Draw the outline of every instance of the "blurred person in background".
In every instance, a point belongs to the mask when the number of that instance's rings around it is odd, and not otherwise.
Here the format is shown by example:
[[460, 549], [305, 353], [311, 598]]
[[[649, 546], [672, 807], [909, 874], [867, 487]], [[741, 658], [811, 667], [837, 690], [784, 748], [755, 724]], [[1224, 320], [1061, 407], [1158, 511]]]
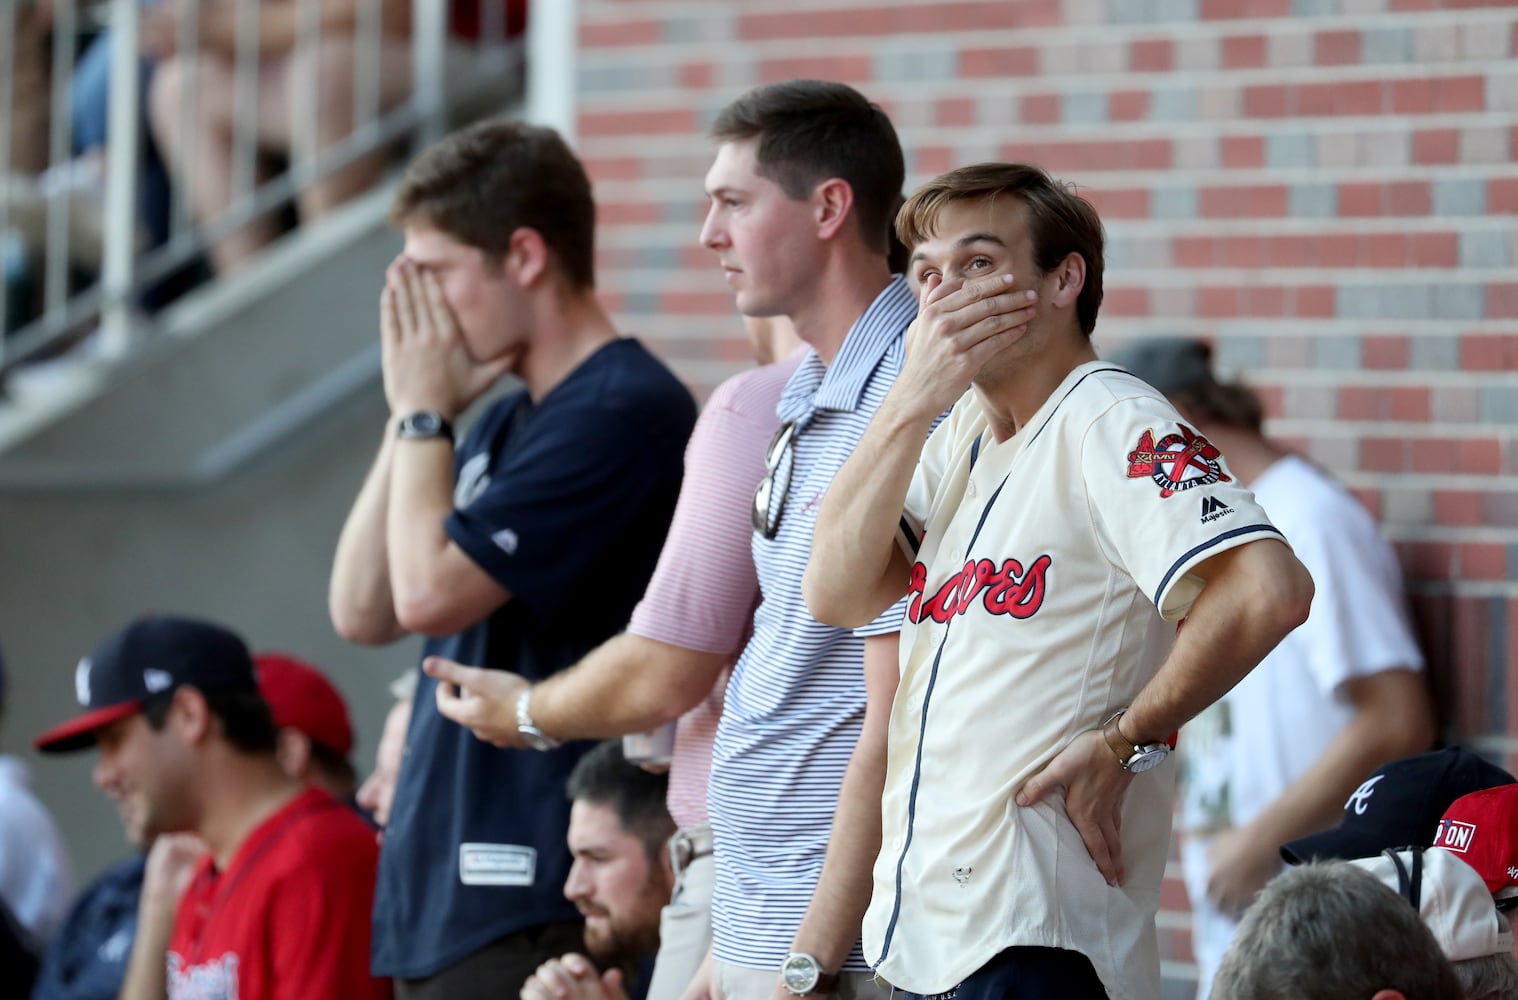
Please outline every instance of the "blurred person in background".
[[[1193, 949], [1199, 968], [1198, 998], [1205, 1000], [1212, 976], [1250, 899], [1280, 870], [1279, 844], [1331, 826], [1345, 800], [1382, 763], [1427, 749], [1437, 735], [1420, 652], [1413, 634], [1395, 554], [1364, 507], [1317, 466], [1277, 445], [1263, 434], [1263, 404], [1249, 386], [1217, 379], [1207, 344], [1183, 337], [1129, 343], [1102, 355], [1160, 390], [1192, 428], [1220, 449], [1244, 486], [1250, 488], [1316, 582], [1316, 594], [1308, 620], [1285, 638], [1240, 684], [1187, 726], [1180, 746], [1182, 854], [1193, 919]], [[1232, 511], [1203, 497], [1197, 516], [1202, 522], [1227, 520]]]
[[661, 943], [661, 910], [669, 899], [674, 880], [668, 848], [675, 825], [665, 805], [668, 780], [626, 761], [620, 741], [603, 742], [580, 759], [566, 787], [572, 804], [567, 840], [575, 860], [562, 891], [585, 914], [585, 955], [570, 953], [545, 963], [521, 987], [521, 1000], [642, 1000], [647, 994], [650, 970]]
[[1212, 995], [1217, 1000], [1464, 1000], [1462, 989], [1431, 930], [1408, 902], [1368, 873], [1344, 862], [1311, 863], [1287, 872], [1268, 884], [1245, 914], [1218, 971]]
[[390, 683], [389, 690], [395, 700], [386, 715], [376, 750], [374, 768], [357, 791], [356, 800], [359, 807], [369, 813], [381, 836], [388, 821], [404, 756], [406, 740], [418, 677], [414, 671], [409, 671]]
[[[46, 945], [62, 922], [75, 892], [69, 859], [56, 824], [31, 789], [28, 768], [20, 758], [0, 754], [0, 897], [37, 950]], [[0, 657], [0, 722], [5, 715], [7, 683], [4, 661]]]
[[284, 653], [264, 652], [253, 656], [259, 685], [280, 734], [276, 757], [285, 772], [321, 788], [337, 799], [353, 804], [358, 785], [357, 775], [349, 756], [353, 746], [353, 732], [346, 702], [331, 681], [314, 665]]
[[[338, 540], [329, 593], [330, 614], [338, 633], [353, 642], [384, 645], [416, 632], [428, 636], [422, 654], [541, 680], [573, 664], [624, 627], [655, 566], [678, 494], [696, 407], [686, 387], [635, 338], [622, 338], [597, 300], [594, 285], [594, 201], [581, 163], [552, 129], [492, 120], [458, 131], [415, 159], [398, 185], [390, 219], [405, 235], [404, 249], [387, 274], [380, 324], [383, 376], [390, 411], [377, 457]], [[530, 749], [493, 748], [440, 713], [437, 680], [419, 675], [398, 783], [385, 830], [374, 914], [374, 970], [395, 977], [401, 998], [494, 996], [502, 983], [522, 983], [545, 960], [580, 947], [582, 920], [561, 891], [572, 860], [564, 842], [570, 811], [563, 784], [586, 744], [562, 744], [538, 728], [527, 705], [516, 704], [517, 726]], [[456, 445], [452, 422], [510, 371], [521, 386], [493, 401]]]
[[[31, 1000], [105, 1000], [117, 997], [123, 985], [134, 940], [149, 855], [157, 838], [157, 832], [129, 822], [123, 831], [137, 853], [111, 867], [85, 887], [46, 952]], [[258, 654], [254, 659], [260, 690], [279, 729], [276, 757], [288, 776], [318, 786], [337, 799], [352, 800], [355, 780], [346, 756], [353, 740], [346, 707], [337, 691], [314, 666], [283, 654]], [[190, 864], [204, 852], [195, 839], [180, 836], [175, 850], [161, 849], [159, 868], [177, 856]]]
[[279, 732], [259, 691], [252, 658], [240, 639], [219, 625], [165, 616], [139, 619], [105, 639], [76, 667], [75, 687], [82, 714], [38, 736], [37, 749], [58, 754], [97, 746], [96, 785], [117, 801], [130, 840], [152, 844], [144, 871], [134, 938], [121, 995], [128, 1000], [190, 1000], [212, 994], [253, 1000], [294, 995], [323, 1000], [389, 996], [388, 983], [368, 977], [369, 919], [377, 851], [372, 833], [350, 808], [281, 769], [278, 759]]
[[786, 382], [800, 363], [799, 340], [785, 317], [744, 317], [745, 330], [760, 368], [731, 377], [711, 394], [686, 449], [684, 478], [673, 521], [653, 577], [626, 629], [567, 670], [534, 685], [516, 674], [432, 661], [428, 671], [459, 689], [439, 686], [439, 710], [483, 739], [501, 746], [526, 746], [516, 718], [515, 704], [523, 696], [536, 726], [554, 739], [604, 738], [652, 728], [678, 718], [669, 760], [668, 809], [680, 828], [668, 845], [675, 886], [660, 921], [658, 962], [646, 987], [651, 1000], [679, 1000], [711, 948], [711, 904], [714, 864], [707, 798], [713, 739], [721, 716], [729, 669], [748, 636], [760, 591], [752, 553], [751, 498], [765, 474], [765, 450], [780, 422], [775, 410]]

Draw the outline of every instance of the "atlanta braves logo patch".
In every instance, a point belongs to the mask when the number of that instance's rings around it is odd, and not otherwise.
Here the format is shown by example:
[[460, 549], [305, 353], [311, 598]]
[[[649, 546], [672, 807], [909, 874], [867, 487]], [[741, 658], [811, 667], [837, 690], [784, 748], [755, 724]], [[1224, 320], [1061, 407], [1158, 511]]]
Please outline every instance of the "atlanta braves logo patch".
[[1162, 498], [1196, 487], [1231, 481], [1220, 465], [1221, 452], [1203, 437], [1184, 425], [1178, 425], [1178, 433], [1171, 433], [1156, 441], [1152, 429], [1144, 431], [1135, 448], [1127, 457], [1129, 478], [1150, 478], [1161, 487], [1160, 494]]

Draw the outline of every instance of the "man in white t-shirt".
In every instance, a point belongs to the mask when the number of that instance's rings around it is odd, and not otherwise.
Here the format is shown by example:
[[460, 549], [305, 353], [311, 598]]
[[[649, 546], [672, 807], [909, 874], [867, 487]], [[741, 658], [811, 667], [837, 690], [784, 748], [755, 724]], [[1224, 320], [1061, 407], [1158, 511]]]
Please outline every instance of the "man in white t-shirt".
[[[919, 188], [898, 215], [897, 232], [912, 252], [910, 277], [923, 298], [899, 377], [823, 501], [804, 589], [816, 618], [845, 627], [869, 620], [906, 591], [910, 599], [900, 638], [900, 681], [890, 718], [881, 843], [863, 935], [866, 956], [884, 979], [910, 993], [979, 998], [1154, 998], [1160, 991], [1155, 917], [1168, 844], [1174, 767], [1164, 765], [1170, 733], [1221, 695], [1308, 614], [1312, 582], [1251, 496], [1235, 482], [1219, 452], [1149, 386], [1097, 358], [1090, 341], [1101, 299], [1102, 230], [1092, 206], [1035, 166], [992, 163], [955, 170]], [[923, 447], [933, 416], [957, 399], [953, 410]], [[1200, 500], [1230, 511], [1220, 520], [1198, 516]]]
[[1199, 968], [1198, 998], [1204, 1000], [1244, 908], [1282, 865], [1278, 845], [1334, 825], [1346, 800], [1380, 764], [1428, 749], [1436, 731], [1422, 672], [1423, 659], [1411, 632], [1397, 558], [1364, 507], [1320, 469], [1269, 441], [1263, 434], [1263, 407], [1256, 394], [1243, 384], [1219, 382], [1212, 371], [1208, 345], [1184, 338], [1162, 338], [1127, 345], [1104, 356], [1162, 391], [1186, 421], [1226, 453], [1231, 470], [1249, 487], [1313, 577], [1317, 591], [1309, 620], [1284, 639], [1236, 688], [1187, 726], [1180, 756], [1182, 854], [1193, 916], [1193, 949]]

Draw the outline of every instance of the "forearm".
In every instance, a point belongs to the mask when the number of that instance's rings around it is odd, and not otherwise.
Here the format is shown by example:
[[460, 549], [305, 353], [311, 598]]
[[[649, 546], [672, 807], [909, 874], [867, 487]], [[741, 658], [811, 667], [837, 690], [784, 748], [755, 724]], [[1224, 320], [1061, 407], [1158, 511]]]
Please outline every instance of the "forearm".
[[1207, 583], [1197, 598], [1164, 663], [1132, 703], [1120, 725], [1122, 734], [1137, 744], [1163, 740], [1237, 684], [1279, 641], [1306, 619], [1312, 596], [1311, 578], [1286, 545], [1273, 539], [1260, 539], [1208, 559], [1202, 568]]
[[435, 619], [450, 598], [441, 579], [442, 557], [449, 543], [444, 524], [452, 511], [453, 447], [446, 437], [400, 441], [393, 443], [388, 504], [385, 514], [385, 536], [389, 565], [389, 586], [398, 622]]
[[119, 996], [120, 1000], [165, 1000], [167, 993], [167, 952], [172, 930], [174, 906], [169, 902], [150, 899], [146, 891], [139, 902], [137, 926]]
[[560, 672], [533, 686], [531, 700], [533, 722], [556, 740], [603, 739], [648, 730], [678, 718], [708, 695], [722, 668], [731, 662], [731, 655], [702, 652], [668, 644], [631, 633], [622, 633], [603, 643], [572, 668]]
[[386, 525], [391, 464], [395, 442], [393, 423], [387, 423], [376, 459], [362, 486], [340, 534], [329, 584], [329, 614], [338, 633], [350, 642], [375, 645], [393, 641], [406, 635], [396, 619], [390, 581]]
[[844, 775], [823, 868], [807, 911], [793, 940], [793, 950], [813, 955], [825, 970], [837, 971], [860, 935], [860, 927], [873, 890], [873, 869], [882, 841], [881, 803], [887, 764], [889, 716], [899, 677], [899, 634], [869, 638], [866, 643], [865, 666], [868, 701], [863, 728]]
[[1359, 705], [1349, 724], [1340, 731], [1310, 768], [1287, 787], [1283, 793], [1246, 826], [1258, 841], [1275, 845], [1331, 827], [1340, 820], [1345, 801], [1375, 769], [1388, 761], [1428, 750], [1436, 733], [1422, 675], [1412, 670], [1397, 669], [1358, 679], [1349, 684], [1374, 688], [1365, 704]]
[[908, 581], [904, 575], [897, 581], [891, 567], [900, 556], [895, 541], [905, 499], [924, 443], [937, 415], [889, 394], [855, 449], [833, 480], [820, 506], [810, 558], [802, 585], [810, 611], [821, 622], [855, 628], [873, 620], [904, 592]]

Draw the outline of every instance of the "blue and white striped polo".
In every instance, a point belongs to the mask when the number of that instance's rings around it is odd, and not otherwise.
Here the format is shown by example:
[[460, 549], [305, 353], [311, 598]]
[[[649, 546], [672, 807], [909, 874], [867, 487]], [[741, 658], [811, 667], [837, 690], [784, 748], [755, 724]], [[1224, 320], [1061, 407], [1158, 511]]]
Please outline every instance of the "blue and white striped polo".
[[[781, 421], [795, 421], [794, 461], [776, 537], [753, 536], [753, 551], [761, 592], [751, 637], [734, 668], [715, 745], [708, 797], [716, 851], [716, 880], [712, 911], [715, 959], [734, 966], [779, 970], [820, 875], [844, 772], [861, 730], [866, 701], [862, 664], [865, 637], [898, 632], [902, 625], [905, 599], [868, 626], [854, 631], [819, 624], [807, 610], [800, 585], [810, 553], [818, 506], [833, 478], [853, 450], [902, 366], [905, 332], [918, 308], [904, 278], [897, 276], [851, 327], [831, 367], [810, 352], [787, 384], [777, 409]], [[865, 972], [868, 968], [856, 941], [844, 969]]]

